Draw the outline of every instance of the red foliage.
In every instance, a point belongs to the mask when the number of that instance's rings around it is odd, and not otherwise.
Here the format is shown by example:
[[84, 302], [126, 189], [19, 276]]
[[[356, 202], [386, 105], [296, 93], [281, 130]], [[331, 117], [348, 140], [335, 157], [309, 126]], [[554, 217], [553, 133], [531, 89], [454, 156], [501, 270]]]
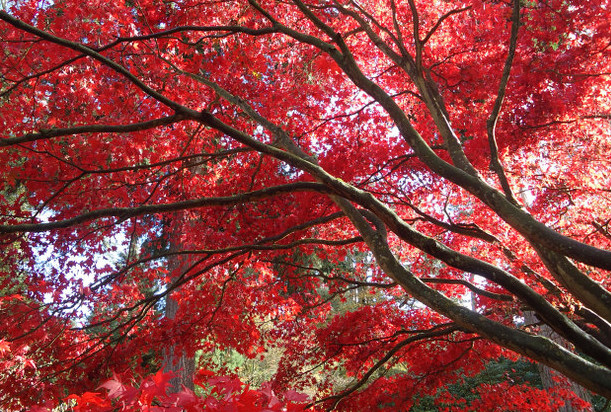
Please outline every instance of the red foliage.
[[285, 401], [281, 401], [273, 392], [268, 385], [259, 390], [253, 390], [235, 378], [218, 376], [210, 377], [204, 381], [199, 381], [198, 385], [203, 386], [210, 389], [210, 395], [205, 397], [197, 397], [192, 391], [185, 389], [177, 393], [167, 394], [168, 382], [173, 376], [172, 372], [165, 373], [159, 372], [146, 378], [136, 387], [121, 382], [120, 378], [116, 376], [100, 385], [100, 389], [106, 389], [106, 393], [98, 393], [86, 392], [82, 395], [70, 395], [65, 399], [77, 411], [83, 410], [97, 412], [123, 410], [192, 412], [203, 411], [235, 411], [240, 410], [277, 412], [284, 411], [303, 411], [308, 396], [291, 391], [287, 392], [284, 397]]
[[[512, 410], [553, 410], [568, 394], [505, 383], [480, 386], [473, 402], [457, 399], [443, 389], [463, 376], [476, 376], [491, 359], [525, 356], [551, 366], [596, 392], [610, 394], [609, 308], [611, 147], [610, 2], [556, 0], [519, 2], [435, 0], [357, 1], [89, 1], [16, 1], [0, 14], [0, 324], [0, 409], [52, 408], [63, 402], [79, 410], [301, 410], [307, 406], [366, 410], [407, 408], [426, 395], [448, 410], [491, 410], [501, 404]], [[227, 365], [215, 365], [206, 355], [232, 349], [250, 362], [280, 352], [276, 373], [267, 384], [250, 385]], [[200, 358], [195, 391], [169, 392], [171, 375], [160, 370], [169, 350]], [[538, 326], [525, 324], [531, 312], [563, 338], [554, 344], [540, 338]]]

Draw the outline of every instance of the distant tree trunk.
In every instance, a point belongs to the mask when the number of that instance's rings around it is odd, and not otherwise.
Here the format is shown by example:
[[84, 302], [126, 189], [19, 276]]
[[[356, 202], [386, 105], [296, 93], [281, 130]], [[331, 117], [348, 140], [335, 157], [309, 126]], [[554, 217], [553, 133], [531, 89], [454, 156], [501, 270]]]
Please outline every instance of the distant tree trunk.
[[[543, 388], [548, 389], [559, 386], [559, 383], [553, 379], [562, 375], [550, 368], [540, 363], [537, 363], [537, 367], [541, 377]], [[566, 385], [562, 386], [572, 391], [580, 398], [589, 404], [590, 404], [588, 411], [593, 411], [591, 396], [590, 392], [573, 381], [569, 381]], [[546, 324], [541, 324], [539, 327], [539, 334], [563, 346], [568, 348], [569, 346], [566, 341]], [[583, 409], [575, 409], [568, 400], [564, 405], [557, 410], [557, 412], [572, 412], [583, 411]], [[528, 312], [525, 317], [527, 324], [537, 324], [539, 320], [534, 313]]]
[[[163, 361], [164, 367], [164, 372], [172, 371], [176, 374], [175, 378], [170, 380], [170, 391], [174, 393], [179, 392], [183, 386], [191, 390], [194, 389], [193, 377], [195, 370], [195, 358], [186, 356], [186, 353], [176, 354], [174, 345], [164, 348], [164, 357]], [[173, 319], [176, 315], [179, 303], [168, 295], [166, 302], [165, 315], [168, 319]]]
[[[175, 346], [172, 345], [163, 349], [163, 358], [164, 372], [172, 371], [177, 376], [170, 380], [170, 392], [175, 393], [181, 391], [183, 386], [191, 390], [195, 389], [194, 388], [193, 378], [195, 370], [195, 358], [187, 356], [185, 352], [177, 354]], [[172, 298], [172, 292], [166, 296], [165, 317], [171, 319], [175, 319], [178, 309], [178, 302]], [[180, 256], [171, 256], [168, 262], [168, 268], [171, 273], [180, 273], [184, 263]], [[178, 249], [176, 242], [170, 237], [170, 251], [174, 251]], [[172, 281], [176, 280], [173, 277]]]

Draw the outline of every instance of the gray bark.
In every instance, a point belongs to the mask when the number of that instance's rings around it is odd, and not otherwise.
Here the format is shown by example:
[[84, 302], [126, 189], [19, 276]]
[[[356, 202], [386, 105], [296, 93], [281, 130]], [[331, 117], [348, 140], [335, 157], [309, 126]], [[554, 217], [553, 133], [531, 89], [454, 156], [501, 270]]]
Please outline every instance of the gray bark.
[[[175, 377], [170, 380], [169, 392], [174, 393], [180, 392], [184, 386], [192, 391], [194, 388], [193, 378], [195, 371], [195, 358], [187, 356], [184, 351], [177, 353], [175, 345], [171, 345], [164, 348], [163, 353], [163, 358], [164, 372], [171, 371], [175, 373]], [[165, 316], [169, 319], [175, 319], [178, 309], [178, 302], [172, 298], [172, 292], [166, 298]], [[183, 267], [183, 261], [177, 256], [169, 258], [168, 265], [168, 269], [172, 272]], [[172, 243], [170, 248], [175, 250], [176, 246]]]
[[[564, 376], [549, 367], [541, 363], [536, 363], [541, 379], [544, 390], [559, 386], [555, 379]], [[568, 381], [563, 387], [572, 391], [581, 399], [590, 404], [590, 406], [586, 411], [593, 411], [591, 395], [589, 391], [580, 385], [572, 381]], [[539, 324], [539, 335], [546, 337], [568, 349], [571, 349], [567, 341], [545, 324]], [[575, 409], [568, 400], [565, 404], [556, 411], [559, 412], [578, 412], [584, 409]], [[526, 313], [526, 324], [537, 324], [540, 320], [531, 312]]]

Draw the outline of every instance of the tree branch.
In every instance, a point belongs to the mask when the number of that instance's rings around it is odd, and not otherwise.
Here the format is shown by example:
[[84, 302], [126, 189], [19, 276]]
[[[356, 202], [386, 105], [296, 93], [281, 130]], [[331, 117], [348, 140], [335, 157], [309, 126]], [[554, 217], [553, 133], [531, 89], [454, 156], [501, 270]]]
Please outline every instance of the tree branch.
[[136, 207], [121, 207], [102, 209], [88, 212], [72, 218], [53, 222], [9, 225], [0, 225], [0, 233], [14, 233], [41, 232], [70, 227], [89, 221], [106, 217], [117, 217], [122, 221], [135, 216], [213, 206], [231, 205], [258, 200], [286, 193], [305, 191], [312, 191], [329, 194], [333, 192], [325, 186], [320, 184], [307, 182], [298, 182], [289, 184], [265, 188], [260, 190], [222, 197], [206, 197], [171, 203], [150, 205], [144, 205]]
[[508, 54], [504, 66], [496, 100], [491, 113], [487, 121], [487, 131], [490, 150], [490, 167], [496, 174], [509, 201], [519, 206], [504, 172], [504, 169], [499, 157], [496, 136], [496, 127], [505, 95], [515, 54], [517, 43], [518, 32], [520, 24], [520, 0], [513, 0], [512, 24]]
[[57, 137], [81, 134], [90, 133], [126, 133], [145, 130], [186, 120], [184, 116], [180, 114], [175, 114], [170, 116], [138, 123], [122, 125], [110, 125], [100, 124], [76, 126], [65, 128], [60, 128], [42, 129], [38, 132], [30, 133], [20, 136], [0, 139], [0, 147], [3, 147]]
[[400, 342], [391, 349], [379, 360], [355, 383], [348, 388], [337, 394], [323, 398], [308, 406], [312, 406], [332, 400], [335, 400], [334, 405], [328, 410], [334, 410], [341, 400], [353, 393], [366, 384], [370, 377], [381, 367], [386, 363], [398, 352], [406, 346], [417, 341], [436, 337], [446, 335], [461, 329], [456, 325], [444, 325], [446, 328], [435, 328], [430, 331], [406, 338]]
[[465, 280], [459, 279], [448, 279], [438, 278], [422, 277], [421, 280], [426, 283], [456, 284], [462, 285], [466, 287], [477, 294], [487, 297], [491, 299], [504, 301], [509, 302], [514, 301], [514, 297], [509, 295], [496, 293], [485, 290], [480, 288], [469, 282]]
[[0, 19], [23, 31], [33, 34], [43, 39], [83, 54], [99, 62], [120, 74], [142, 91], [154, 99], [177, 112], [181, 112], [185, 107], [149, 87], [123, 66], [108, 58], [93, 49], [82, 44], [59, 37], [37, 28], [13, 17], [4, 11], [0, 11]]

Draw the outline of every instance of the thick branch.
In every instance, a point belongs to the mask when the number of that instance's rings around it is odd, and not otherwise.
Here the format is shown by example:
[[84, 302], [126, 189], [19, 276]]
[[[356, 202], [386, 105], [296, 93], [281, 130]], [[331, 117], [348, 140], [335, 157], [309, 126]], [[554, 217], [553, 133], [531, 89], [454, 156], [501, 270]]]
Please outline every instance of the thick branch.
[[421, 278], [422, 281], [426, 283], [454, 284], [459, 284], [466, 287], [475, 293], [479, 295], [487, 297], [492, 299], [511, 302], [515, 299], [509, 295], [496, 293], [485, 290], [476, 286], [470, 282], [460, 279], [429, 278]]
[[53, 222], [9, 225], [0, 225], [0, 233], [12, 233], [41, 232], [70, 227], [89, 221], [106, 217], [117, 217], [122, 221], [136, 216], [180, 210], [184, 210], [203, 207], [233, 205], [271, 197], [286, 193], [291, 193], [303, 191], [315, 191], [321, 193], [333, 193], [325, 186], [320, 184], [307, 182], [297, 182], [229, 196], [200, 198], [171, 203], [150, 205], [144, 205], [136, 207], [121, 207], [101, 209], [81, 214], [72, 218]]
[[138, 123], [122, 125], [106, 125], [102, 124], [77, 126], [66, 128], [59, 128], [43, 129], [36, 133], [28, 133], [24, 135], [16, 137], [0, 139], [0, 147], [9, 146], [29, 142], [57, 137], [89, 133], [126, 133], [145, 130], [174, 123], [184, 120], [186, 118], [178, 113], [174, 115]]
[[502, 105], [504, 99], [517, 44], [518, 31], [520, 24], [520, 0], [514, 0], [513, 4], [512, 25], [509, 49], [503, 70], [496, 100], [491, 113], [487, 121], [487, 131], [490, 150], [490, 167], [497, 175], [505, 194], [510, 202], [519, 205], [511, 189], [498, 154], [498, 148], [496, 140], [496, 127], [499, 117]]

